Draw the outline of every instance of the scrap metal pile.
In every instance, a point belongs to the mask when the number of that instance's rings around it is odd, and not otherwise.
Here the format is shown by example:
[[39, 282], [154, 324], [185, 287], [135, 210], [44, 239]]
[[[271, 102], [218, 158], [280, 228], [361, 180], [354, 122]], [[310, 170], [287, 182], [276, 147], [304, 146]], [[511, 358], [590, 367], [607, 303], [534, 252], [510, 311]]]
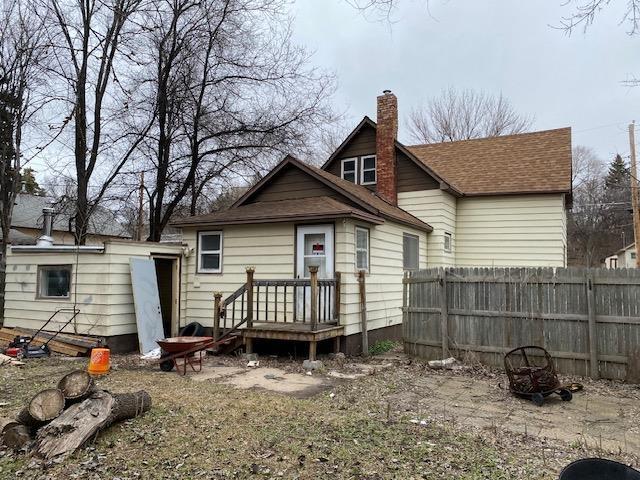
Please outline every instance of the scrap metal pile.
[[573, 398], [571, 391], [561, 385], [558, 379], [552, 357], [544, 348], [536, 346], [523, 346], [512, 350], [505, 355], [504, 364], [507, 375], [509, 379], [510, 389], [515, 395], [532, 400], [537, 405], [541, 406], [544, 402], [544, 398], [554, 393], [559, 395], [563, 401], [569, 401]]

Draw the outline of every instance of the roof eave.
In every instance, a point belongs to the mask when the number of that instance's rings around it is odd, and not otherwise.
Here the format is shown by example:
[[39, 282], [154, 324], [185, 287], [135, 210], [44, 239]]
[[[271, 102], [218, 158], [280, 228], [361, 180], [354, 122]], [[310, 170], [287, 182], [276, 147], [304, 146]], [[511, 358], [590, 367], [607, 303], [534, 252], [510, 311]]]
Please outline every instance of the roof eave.
[[384, 218], [376, 216], [364, 214], [359, 212], [342, 212], [338, 213], [303, 214], [269, 217], [242, 219], [217, 220], [213, 219], [209, 221], [177, 223], [171, 225], [176, 228], [202, 227], [231, 225], [241, 225], [294, 222], [312, 220], [333, 220], [343, 218], [352, 218], [379, 225], [384, 223]]

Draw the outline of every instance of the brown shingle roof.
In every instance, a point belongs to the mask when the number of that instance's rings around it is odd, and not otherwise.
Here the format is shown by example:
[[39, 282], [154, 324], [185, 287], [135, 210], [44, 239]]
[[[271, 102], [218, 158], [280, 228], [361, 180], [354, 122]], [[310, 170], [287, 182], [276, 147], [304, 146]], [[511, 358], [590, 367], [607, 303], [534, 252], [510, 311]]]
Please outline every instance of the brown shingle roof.
[[349, 217], [361, 219], [376, 224], [383, 223], [383, 219], [327, 196], [288, 200], [251, 203], [220, 211], [176, 220], [171, 224], [177, 227], [207, 225], [226, 225], [296, 221], [321, 218], [326, 219]]
[[571, 128], [562, 128], [552, 130], [479, 139], [433, 144], [417, 145], [407, 147], [416, 157], [466, 195], [478, 195], [524, 193], [571, 192]]

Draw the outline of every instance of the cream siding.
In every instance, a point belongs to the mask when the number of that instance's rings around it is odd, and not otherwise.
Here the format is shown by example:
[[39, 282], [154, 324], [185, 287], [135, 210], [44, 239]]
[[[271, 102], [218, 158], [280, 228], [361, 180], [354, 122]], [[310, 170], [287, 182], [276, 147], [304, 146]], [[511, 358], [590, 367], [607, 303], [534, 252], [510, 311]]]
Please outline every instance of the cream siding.
[[561, 267], [565, 265], [566, 247], [566, 215], [563, 195], [559, 194], [496, 196], [459, 198], [457, 204], [456, 247], [456, 265], [463, 266], [554, 266]]
[[[246, 281], [246, 266], [255, 266], [255, 279], [290, 279], [295, 277], [295, 227], [293, 223], [254, 226], [232, 226], [223, 228], [223, 271], [219, 274], [196, 274], [197, 252], [197, 230], [184, 228], [183, 237], [191, 252], [184, 264], [185, 281], [182, 296], [183, 323], [197, 321], [206, 326], [211, 326], [213, 317], [213, 291], [221, 291], [225, 299]], [[355, 257], [355, 225], [367, 227], [370, 232], [370, 273], [366, 275], [367, 315], [370, 330], [401, 323], [402, 287], [403, 266], [402, 261], [402, 232], [418, 235], [420, 242], [420, 267], [425, 269], [427, 248], [426, 233], [389, 222], [376, 226], [350, 220], [337, 220], [335, 224], [335, 271], [341, 272], [342, 283], [340, 324], [346, 326], [346, 335], [360, 332], [360, 310]], [[292, 313], [292, 297], [289, 293], [287, 313]], [[273, 302], [273, 290], [269, 298]]]
[[340, 324], [345, 326], [345, 334], [349, 335], [361, 332], [361, 313], [355, 261], [355, 226], [362, 226], [370, 228], [370, 269], [365, 279], [367, 302], [367, 319], [370, 330], [402, 323], [402, 279], [403, 275], [402, 238], [404, 232], [419, 236], [420, 268], [426, 268], [427, 248], [426, 233], [409, 227], [405, 227], [388, 221], [381, 225], [371, 226], [350, 220], [336, 223], [336, 269], [342, 273], [341, 312]]
[[[437, 189], [398, 193], [398, 206], [402, 208], [433, 227], [433, 231], [428, 236], [428, 250], [427, 263], [429, 267], [448, 266], [455, 266], [456, 252], [456, 223], [457, 211], [456, 198], [447, 192]], [[444, 252], [444, 238], [445, 232], [450, 233], [452, 238], [451, 252]]]
[[233, 226], [222, 228], [200, 229], [200, 231], [223, 231], [222, 272], [218, 274], [208, 273], [197, 273], [197, 230], [184, 228], [183, 233], [183, 241], [189, 246], [190, 254], [183, 264], [182, 319], [183, 324], [196, 321], [207, 327], [212, 326], [213, 318], [213, 291], [221, 291], [224, 299], [246, 282], [246, 266], [255, 266], [255, 279], [294, 279], [294, 262], [295, 228], [293, 223], [255, 225]]
[[[81, 312], [76, 319], [65, 331], [98, 336], [110, 336], [137, 333], [128, 258], [135, 256], [149, 258], [151, 253], [179, 256], [182, 252], [182, 247], [174, 245], [120, 241], [105, 242], [105, 253], [34, 253], [11, 251], [7, 256], [7, 269], [5, 315], [5, 326], [13, 327], [40, 328], [55, 311], [61, 308], [73, 308], [74, 303]], [[57, 300], [36, 298], [38, 265], [72, 265], [71, 290], [69, 299]], [[57, 330], [70, 318], [68, 313], [60, 313], [47, 329]]]

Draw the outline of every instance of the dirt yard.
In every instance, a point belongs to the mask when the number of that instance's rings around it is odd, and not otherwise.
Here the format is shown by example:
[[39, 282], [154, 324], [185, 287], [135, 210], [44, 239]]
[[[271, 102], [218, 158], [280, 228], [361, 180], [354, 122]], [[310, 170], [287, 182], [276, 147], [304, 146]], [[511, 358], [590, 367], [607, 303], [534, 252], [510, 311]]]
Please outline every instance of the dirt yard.
[[[432, 371], [423, 363], [398, 354], [385, 354], [367, 359], [323, 359], [326, 368], [309, 376], [301, 369], [301, 362], [261, 357], [259, 368], [249, 369], [241, 358], [209, 358], [204, 372], [183, 377], [142, 364], [136, 357], [114, 357], [112, 373], [98, 381], [101, 387], [117, 392], [146, 389], [153, 397], [153, 409], [143, 417], [118, 424], [99, 436], [95, 443], [62, 462], [44, 465], [31, 458], [0, 450], [0, 478], [59, 479], [208, 479], [275, 478], [298, 479], [325, 478], [348, 479], [556, 479], [562, 467], [574, 459], [597, 455], [640, 466], [640, 388], [609, 382], [593, 382], [578, 378], [586, 387], [569, 403], [551, 399], [542, 408], [513, 397], [501, 388], [507, 380], [502, 374], [473, 366], [456, 371]], [[13, 416], [35, 390], [53, 386], [69, 370], [85, 367], [86, 360], [31, 360], [27, 366], [0, 368], [0, 416]]]

